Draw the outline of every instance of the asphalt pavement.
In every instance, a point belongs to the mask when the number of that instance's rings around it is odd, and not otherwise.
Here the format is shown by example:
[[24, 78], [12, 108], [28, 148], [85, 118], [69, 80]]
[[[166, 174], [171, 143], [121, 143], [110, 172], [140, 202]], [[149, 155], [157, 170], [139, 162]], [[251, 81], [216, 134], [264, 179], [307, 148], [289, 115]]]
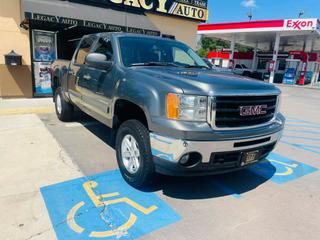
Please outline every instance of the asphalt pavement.
[[[80, 114], [77, 121], [69, 123], [58, 122], [54, 112], [38, 111], [24, 115], [8, 115], [0, 116], [1, 122], [7, 121], [6, 127], [1, 127], [0, 149], [3, 154], [1, 158], [6, 174], [0, 177], [6, 184], [1, 187], [1, 209], [6, 209], [6, 217], [0, 217], [1, 228], [0, 233], [6, 239], [123, 239], [172, 239], [176, 240], [207, 239], [274, 240], [281, 239], [319, 239], [320, 233], [320, 187], [320, 91], [316, 89], [280, 86], [283, 93], [282, 110], [287, 119], [284, 135], [274, 152], [263, 162], [241, 171], [217, 176], [183, 178], [162, 176], [152, 188], [141, 191], [132, 188], [123, 181], [117, 167], [115, 152], [110, 140], [110, 129], [89, 117]], [[12, 173], [12, 169], [19, 169], [19, 171]], [[20, 213], [26, 217], [19, 218]], [[34, 207], [35, 202], [39, 208]]]

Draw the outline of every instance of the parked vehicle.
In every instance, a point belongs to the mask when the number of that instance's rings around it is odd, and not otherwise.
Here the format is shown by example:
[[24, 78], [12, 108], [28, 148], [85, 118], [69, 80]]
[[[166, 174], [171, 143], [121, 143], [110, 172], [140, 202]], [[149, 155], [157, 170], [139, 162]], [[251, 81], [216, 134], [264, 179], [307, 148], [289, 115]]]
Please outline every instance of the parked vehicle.
[[210, 70], [205, 62], [190, 48], [181, 42], [163, 38], [121, 33], [102, 33], [83, 37], [70, 63], [59, 60], [53, 63], [53, 88], [57, 116], [62, 121], [71, 121], [75, 108], [80, 109], [113, 129], [115, 137], [115, 147], [119, 168], [125, 180], [136, 188], [151, 184], [157, 173], [179, 176], [194, 176], [223, 173], [242, 169], [262, 160], [273, 150], [280, 138], [286, 121], [279, 111], [280, 91], [273, 85], [244, 78], [240, 76], [217, 73]]
[[238, 75], [246, 76], [251, 77], [253, 73], [253, 70], [248, 68], [247, 67], [246, 65], [242, 64], [236, 64], [233, 70], [234, 73]]
[[223, 68], [215, 65], [208, 59], [207, 58], [203, 58], [203, 61], [208, 65], [209, 69], [210, 67], [213, 71], [227, 74], [233, 74], [232, 70], [227, 68]]

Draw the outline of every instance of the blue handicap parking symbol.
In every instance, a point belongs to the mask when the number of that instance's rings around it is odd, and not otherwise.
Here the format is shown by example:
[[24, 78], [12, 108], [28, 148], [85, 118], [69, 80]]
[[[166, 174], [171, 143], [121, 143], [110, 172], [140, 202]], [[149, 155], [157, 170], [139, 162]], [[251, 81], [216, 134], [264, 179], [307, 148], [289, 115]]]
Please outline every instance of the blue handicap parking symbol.
[[62, 240], [85, 239], [134, 239], [178, 221], [182, 218], [155, 194], [142, 192], [131, 187], [123, 179], [119, 171], [112, 171], [93, 176], [81, 178], [58, 184], [42, 188], [41, 190], [50, 218], [58, 239]]
[[280, 155], [275, 153], [271, 153], [264, 162], [252, 166], [248, 169], [263, 177], [270, 176], [269, 170], [270, 172], [271, 170], [265, 166], [270, 163], [273, 165], [276, 171], [270, 180], [278, 184], [283, 184], [295, 180], [304, 176], [312, 173], [318, 170], [318, 169], [303, 163], [292, 160]]

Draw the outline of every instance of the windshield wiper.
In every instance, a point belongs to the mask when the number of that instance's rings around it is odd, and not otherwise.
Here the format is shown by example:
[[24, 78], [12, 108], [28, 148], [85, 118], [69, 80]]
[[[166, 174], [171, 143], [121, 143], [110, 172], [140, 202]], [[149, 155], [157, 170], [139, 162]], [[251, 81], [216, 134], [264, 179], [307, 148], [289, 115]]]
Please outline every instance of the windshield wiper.
[[211, 69], [209, 67], [198, 65], [186, 65], [183, 67], [188, 68], [202, 68], [203, 70], [203, 68], [207, 69]]
[[134, 63], [130, 65], [130, 67], [139, 66], [167, 66], [180, 67], [182, 67], [178, 65], [173, 63], [165, 62], [147, 62], [145, 63]]

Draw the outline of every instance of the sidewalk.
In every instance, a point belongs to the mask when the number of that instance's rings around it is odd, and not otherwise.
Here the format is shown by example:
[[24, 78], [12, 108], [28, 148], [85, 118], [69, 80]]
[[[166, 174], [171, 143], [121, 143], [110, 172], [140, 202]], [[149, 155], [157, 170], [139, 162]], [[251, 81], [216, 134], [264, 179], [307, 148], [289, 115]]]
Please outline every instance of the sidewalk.
[[[0, 116], [0, 159], [1, 169], [0, 182], [2, 183], [0, 187], [0, 235], [2, 240], [22, 240], [26, 239], [39, 240], [41, 239], [52, 240], [56, 239], [42, 196], [39, 188], [83, 176], [66, 152], [52, 136], [38, 116], [34, 114], [24, 114], [22, 115], [12, 115]], [[0, 102], [2, 112], [12, 109], [21, 109], [42, 110], [52, 108], [48, 100], [37, 100], [28, 101], [14, 100]]]
[[25, 114], [38, 113], [52, 113], [55, 111], [54, 106], [54, 102], [53, 104], [52, 98], [36, 98], [32, 99], [0, 99], [0, 116], [7, 115]]
[[296, 88], [300, 88], [311, 89], [320, 90], [320, 82], [314, 85], [303, 85], [305, 86], [296, 85], [280, 84], [275, 84], [276, 86], [287, 87]]

